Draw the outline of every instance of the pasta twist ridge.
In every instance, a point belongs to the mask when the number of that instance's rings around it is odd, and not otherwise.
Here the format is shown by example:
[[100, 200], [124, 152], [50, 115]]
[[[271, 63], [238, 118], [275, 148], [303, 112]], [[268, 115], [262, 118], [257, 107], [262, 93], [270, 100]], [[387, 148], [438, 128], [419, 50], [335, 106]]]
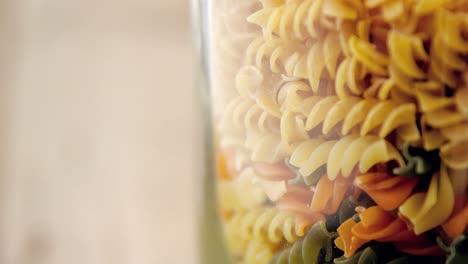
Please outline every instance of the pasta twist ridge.
[[246, 56], [246, 65], [254, 65], [260, 69], [267, 67], [274, 73], [283, 73], [287, 76], [301, 79], [308, 80], [311, 88], [314, 93], [318, 92], [322, 89], [324, 80], [335, 80], [336, 73], [342, 54], [338, 33], [331, 32], [317, 41], [313, 42], [308, 46], [290, 41], [286, 41], [275, 37], [271, 39], [258, 38], [251, 43], [247, 49]]
[[399, 218], [396, 218], [376, 205], [368, 208], [357, 208], [359, 215], [360, 223], [351, 218], [342, 223], [337, 229], [339, 236], [335, 241], [335, 245], [339, 248], [344, 251], [344, 257], [351, 258], [360, 247], [370, 241], [389, 242], [395, 243], [395, 246], [404, 252], [416, 255], [423, 255], [442, 254], [440, 248], [432, 243], [423, 235], [416, 235], [408, 227], [404, 221]]
[[[321, 262], [330, 263], [336, 254], [333, 248], [333, 241], [337, 233], [329, 232], [323, 222], [318, 222], [310, 229], [304, 238], [297, 241], [290, 247], [282, 251], [275, 256], [270, 263], [274, 264], [285, 263], [323, 263]], [[321, 253], [325, 251], [325, 254]]]
[[411, 179], [400, 176], [391, 177], [388, 173], [369, 173], [356, 177], [354, 184], [368, 194], [376, 203], [378, 205], [385, 210], [390, 211], [397, 208], [408, 198], [418, 181], [417, 179]]
[[277, 36], [285, 40], [304, 41], [310, 38], [315, 39], [320, 38], [323, 30], [336, 30], [340, 20], [353, 21], [365, 15], [364, 5], [360, 1], [354, 0], [350, 1], [342, 0], [292, 0], [280, 5], [267, 7], [259, 10], [247, 18], [249, 22], [260, 26], [263, 30], [265, 38], [269, 39], [273, 36]]
[[263, 30], [266, 38], [271, 38], [273, 34], [274, 34], [285, 40], [293, 40], [302, 41], [309, 37], [317, 38], [319, 34], [316, 25], [320, 18], [320, 11], [323, 0], [305, 0], [303, 1], [289, 1], [288, 4], [284, 4], [279, 6], [267, 7], [259, 10], [248, 17], [246, 21], [260, 26]]
[[335, 180], [340, 172], [345, 178], [351, 176], [356, 168], [360, 173], [364, 173], [370, 170], [375, 165], [388, 162], [394, 160], [401, 165], [405, 164], [403, 158], [396, 148], [388, 142], [375, 136], [367, 136], [359, 137], [350, 135], [338, 140], [325, 141], [320, 139], [314, 139], [308, 140], [300, 144], [296, 147], [289, 160], [290, 164], [298, 168], [299, 173], [303, 176], [306, 183], [310, 185], [313, 181], [313, 174], [318, 170], [325, 167], [326, 173], [331, 180]]
[[352, 185], [353, 178], [345, 178], [340, 176], [336, 180], [332, 181], [325, 175], [319, 179], [317, 184], [311, 188], [301, 187], [303, 188], [292, 188], [288, 186], [286, 193], [278, 202], [278, 209], [285, 210], [304, 215], [318, 215], [322, 214], [331, 215], [337, 212], [341, 205], [344, 198], [354, 193], [354, 189]]
[[238, 97], [230, 102], [225, 111], [220, 125], [223, 133], [238, 132], [242, 134], [246, 134], [253, 131], [255, 132], [264, 134], [273, 131], [279, 127], [279, 119], [276, 117], [270, 114], [260, 107], [255, 101]]
[[451, 216], [454, 206], [454, 193], [451, 181], [448, 175], [447, 168], [442, 166], [440, 173], [435, 175], [431, 179], [427, 192], [417, 193], [408, 198], [399, 208], [399, 213], [409, 220], [414, 227], [414, 231], [416, 234], [420, 234], [444, 223]]
[[463, 12], [455, 12], [442, 9], [437, 12], [435, 22], [436, 23], [435, 32], [432, 43], [433, 47], [430, 54], [430, 74], [437, 80], [443, 83], [452, 89], [455, 89], [459, 87], [462, 81], [456, 73], [466, 71], [467, 67], [466, 56], [468, 56], [468, 42], [463, 35], [468, 29], [468, 14]]
[[407, 141], [415, 141], [419, 139], [419, 134], [416, 121], [416, 106], [412, 103], [397, 103], [391, 100], [382, 101], [370, 99], [363, 99], [356, 97], [350, 97], [340, 98], [336, 96], [321, 97], [315, 96], [304, 100], [300, 108], [302, 112], [307, 118], [305, 122], [305, 129], [309, 131], [313, 129], [318, 128], [321, 124], [321, 134], [329, 134], [337, 125], [341, 125], [340, 134], [345, 135], [351, 134], [358, 131], [361, 136], [372, 134], [376, 134], [381, 138], [388, 136], [392, 131], [396, 130], [400, 131]]
[[285, 242], [292, 243], [299, 238], [295, 231], [295, 218], [293, 214], [279, 210], [273, 207], [264, 207], [246, 211], [248, 212], [237, 212], [228, 223], [228, 230], [233, 231], [242, 239], [246, 241], [254, 239], [267, 242], [273, 246]]

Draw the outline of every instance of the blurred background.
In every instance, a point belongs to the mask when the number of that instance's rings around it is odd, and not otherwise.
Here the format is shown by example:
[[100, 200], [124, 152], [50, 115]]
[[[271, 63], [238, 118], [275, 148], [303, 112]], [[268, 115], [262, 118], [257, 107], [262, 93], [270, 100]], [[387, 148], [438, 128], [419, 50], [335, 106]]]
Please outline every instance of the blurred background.
[[1, 42], [2, 48], [0, 64], [1, 149], [0, 206], [0, 264], [103, 264], [196, 263], [195, 235], [196, 187], [200, 179], [196, 172], [198, 164], [192, 158], [199, 155], [197, 147], [198, 129], [194, 65], [194, 53], [191, 45], [189, 0], [1, 0], [0, 13]]

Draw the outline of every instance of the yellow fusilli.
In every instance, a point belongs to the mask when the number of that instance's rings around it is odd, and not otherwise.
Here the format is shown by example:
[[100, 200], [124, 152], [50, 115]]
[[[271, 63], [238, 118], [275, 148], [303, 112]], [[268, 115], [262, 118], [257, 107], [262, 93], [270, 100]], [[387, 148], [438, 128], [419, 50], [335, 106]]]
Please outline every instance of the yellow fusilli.
[[298, 167], [301, 174], [308, 183], [312, 174], [322, 166], [326, 166], [326, 172], [329, 178], [333, 180], [337, 177], [340, 172], [345, 177], [350, 177], [356, 165], [361, 173], [366, 172], [374, 166], [381, 163], [386, 163], [392, 160], [397, 161], [401, 166], [405, 163], [403, 158], [396, 148], [388, 142], [375, 136], [364, 136], [360, 137], [350, 135], [338, 140], [326, 141], [319, 139], [310, 139], [298, 145], [290, 157], [289, 162], [296, 167]]
[[427, 192], [414, 194], [413, 196], [409, 197], [407, 201], [402, 204], [399, 208], [400, 213], [407, 218], [408, 218], [414, 227], [415, 234], [420, 234], [442, 224], [448, 219], [452, 212], [454, 204], [454, 193], [450, 179], [447, 172], [447, 168], [442, 167], [440, 173], [432, 177], [431, 183], [428, 188]]

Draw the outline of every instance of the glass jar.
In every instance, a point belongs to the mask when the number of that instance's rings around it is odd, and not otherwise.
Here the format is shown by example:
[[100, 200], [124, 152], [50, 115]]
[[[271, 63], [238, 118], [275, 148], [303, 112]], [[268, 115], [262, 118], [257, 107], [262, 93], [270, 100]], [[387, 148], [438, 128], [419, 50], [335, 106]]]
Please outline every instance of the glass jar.
[[[202, 54], [206, 62], [205, 75], [209, 87], [210, 137], [213, 151], [208, 167], [212, 166], [214, 172], [209, 174], [204, 194], [212, 194], [204, 203], [216, 202], [211, 208], [219, 221], [222, 235], [217, 237], [211, 231], [217, 224], [205, 225], [206, 234], [214, 235], [207, 241], [218, 248], [204, 254], [218, 254], [225, 247], [233, 263], [468, 263], [467, 223], [468, 219], [468, 4], [465, 0], [201, 0], [195, 4], [199, 9], [203, 37]], [[208, 263], [228, 263], [220, 259]]]

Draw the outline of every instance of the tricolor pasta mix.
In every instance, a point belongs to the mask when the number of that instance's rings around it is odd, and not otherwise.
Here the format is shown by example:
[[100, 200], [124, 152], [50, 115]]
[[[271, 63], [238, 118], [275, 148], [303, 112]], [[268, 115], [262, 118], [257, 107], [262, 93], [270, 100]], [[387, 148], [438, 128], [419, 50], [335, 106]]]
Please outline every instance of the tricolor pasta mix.
[[210, 5], [211, 56], [210, 73], [213, 98], [218, 207], [226, 241], [234, 263], [301, 263], [305, 264], [326, 263], [346, 264], [351, 263], [468, 263], [468, 0], [217, 0]]

